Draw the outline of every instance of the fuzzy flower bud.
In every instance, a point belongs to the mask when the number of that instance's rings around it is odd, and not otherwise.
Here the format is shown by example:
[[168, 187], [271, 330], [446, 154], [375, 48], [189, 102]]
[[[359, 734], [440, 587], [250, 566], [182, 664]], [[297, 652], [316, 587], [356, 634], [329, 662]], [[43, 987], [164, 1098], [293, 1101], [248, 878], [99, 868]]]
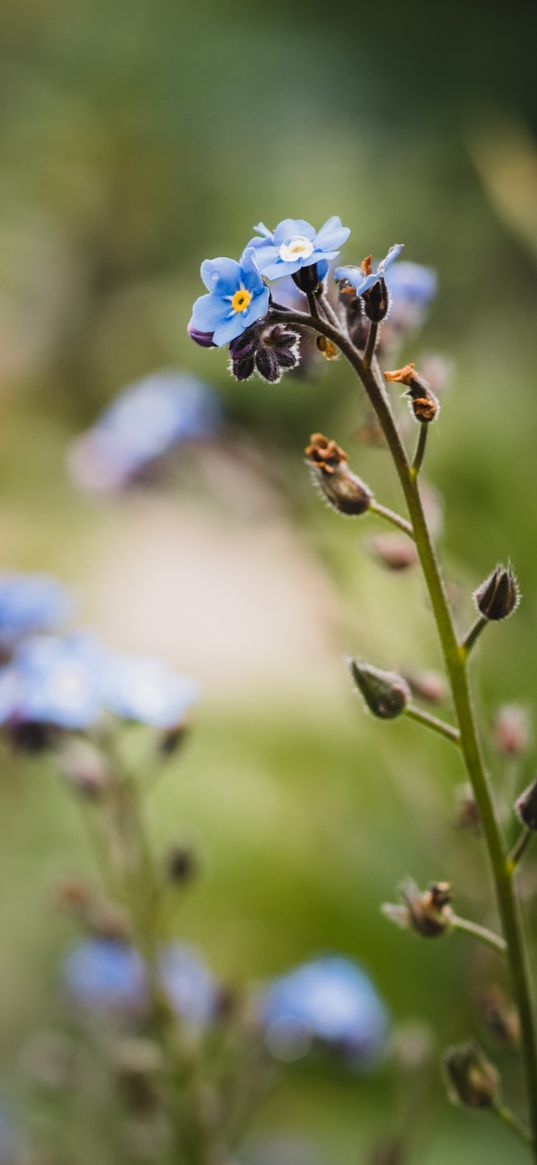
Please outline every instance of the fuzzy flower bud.
[[416, 373], [414, 364], [410, 363], [400, 369], [384, 372], [385, 379], [390, 382], [402, 383], [407, 386], [406, 395], [408, 399], [411, 411], [417, 421], [423, 424], [428, 424], [435, 420], [438, 415], [440, 408], [439, 402], [424, 377]]
[[449, 1047], [444, 1056], [444, 1067], [448, 1088], [448, 1095], [452, 1102], [475, 1108], [494, 1108], [499, 1102], [500, 1086], [499, 1073], [476, 1042], [469, 1042]]
[[350, 516], [360, 515], [368, 510], [373, 496], [367, 485], [347, 467], [347, 454], [332, 440], [319, 433], [311, 435], [310, 443], [305, 450], [307, 462], [312, 472], [314, 480], [319, 486], [328, 503], [339, 513]]
[[483, 992], [481, 998], [481, 1009], [484, 1021], [488, 1030], [501, 1045], [510, 1050], [516, 1050], [520, 1043], [520, 1020], [518, 1010], [498, 985], [489, 985]]
[[230, 371], [235, 378], [240, 381], [248, 380], [255, 371], [263, 379], [271, 383], [277, 383], [281, 378], [282, 372], [296, 368], [299, 362], [299, 335], [280, 323], [267, 328], [254, 327], [247, 329], [230, 343]]
[[382, 670], [364, 662], [351, 659], [349, 664], [352, 677], [357, 687], [361, 693], [368, 708], [377, 717], [383, 719], [393, 719], [403, 714], [410, 700], [410, 690], [408, 684], [400, 675]]
[[418, 559], [415, 543], [408, 539], [405, 535], [394, 532], [377, 534], [369, 540], [368, 549], [376, 560], [387, 570], [398, 572], [404, 571], [415, 565]]
[[422, 937], [429, 938], [441, 937], [450, 927], [452, 919], [451, 900], [451, 885], [446, 882], [433, 882], [426, 891], [422, 892], [410, 878], [400, 885], [399, 892], [403, 902], [399, 904], [385, 903], [381, 909], [387, 918], [405, 929], [412, 929]]
[[500, 621], [510, 616], [516, 609], [520, 600], [520, 594], [516, 578], [510, 565], [506, 567], [500, 564], [492, 572], [475, 591], [473, 596], [477, 609], [488, 621]]
[[527, 711], [523, 706], [516, 704], [507, 704], [498, 708], [493, 725], [493, 734], [494, 744], [498, 752], [505, 756], [516, 757], [527, 751], [530, 741], [530, 725]]
[[439, 704], [445, 701], [447, 697], [447, 684], [443, 675], [439, 672], [432, 670], [424, 671], [405, 671], [404, 676], [408, 683], [413, 695], [431, 704]]
[[515, 810], [522, 824], [526, 826], [529, 830], [537, 831], [537, 777], [525, 790], [517, 800], [515, 804]]

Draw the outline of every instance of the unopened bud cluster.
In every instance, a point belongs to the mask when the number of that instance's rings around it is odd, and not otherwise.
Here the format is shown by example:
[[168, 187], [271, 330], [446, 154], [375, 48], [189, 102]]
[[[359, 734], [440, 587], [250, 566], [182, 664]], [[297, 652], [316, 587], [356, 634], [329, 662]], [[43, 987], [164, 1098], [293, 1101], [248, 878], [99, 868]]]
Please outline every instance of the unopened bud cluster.
[[263, 379], [271, 383], [278, 383], [283, 372], [296, 368], [299, 362], [299, 338], [297, 333], [281, 324], [276, 324], [264, 329], [248, 329], [230, 343], [230, 371], [236, 380], [241, 381], [249, 380], [255, 372]]
[[412, 880], [406, 880], [399, 888], [402, 904], [385, 903], [382, 908], [384, 914], [392, 921], [404, 928], [413, 930], [424, 938], [437, 938], [444, 934], [451, 926], [453, 916], [451, 907], [452, 893], [450, 884], [446, 882], [433, 882], [425, 892], [420, 891]]
[[320, 488], [327, 502], [339, 513], [348, 516], [359, 516], [369, 509], [373, 495], [365, 483], [348, 468], [347, 455], [335, 441], [318, 432], [311, 436], [309, 445], [305, 448], [305, 454], [315, 482]]

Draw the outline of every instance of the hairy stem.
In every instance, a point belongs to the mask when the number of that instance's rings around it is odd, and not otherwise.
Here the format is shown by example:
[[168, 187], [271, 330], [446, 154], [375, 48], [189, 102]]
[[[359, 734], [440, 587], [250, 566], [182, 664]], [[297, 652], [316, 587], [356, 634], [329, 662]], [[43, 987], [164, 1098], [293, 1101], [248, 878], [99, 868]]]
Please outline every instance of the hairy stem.
[[369, 508], [369, 512], [375, 514], [405, 533], [414, 540], [414, 531], [409, 521], [397, 513], [379, 503], [374, 498], [370, 503]]
[[450, 741], [460, 747], [461, 740], [460, 733], [457, 728], [415, 705], [410, 704], [405, 710], [406, 716], [427, 727]]
[[461, 644], [461, 653], [462, 651], [467, 658], [470, 653], [481, 633], [487, 625], [489, 621], [484, 616], [479, 615], [468, 631]]
[[505, 955], [507, 951], [507, 945], [504, 939], [490, 930], [470, 920], [461, 917], [457, 915], [453, 915], [451, 921], [452, 927], [469, 935], [480, 941], [497, 953]]
[[428, 423], [421, 423], [419, 432], [417, 444], [410, 471], [412, 478], [417, 478], [422, 465], [426, 450], [429, 427]]
[[524, 827], [513, 847], [509, 855], [508, 864], [513, 873], [517, 867], [533, 836], [533, 831], [527, 827]]
[[443, 580], [424, 512], [417, 479], [413, 474], [389, 402], [374, 365], [368, 369], [349, 339], [324, 321], [314, 321], [301, 313], [289, 312], [284, 315], [285, 320], [322, 331], [343, 353], [360, 379], [383, 431], [405, 497], [449, 679], [461, 738], [461, 749], [467, 773], [473, 789], [486, 844], [507, 951], [514, 995], [521, 1021], [521, 1049], [525, 1075], [534, 1161], [537, 1161], [537, 1044], [528, 963], [520, 912], [504, 840], [500, 827], [480, 743], [469, 682], [466, 653], [460, 648]]

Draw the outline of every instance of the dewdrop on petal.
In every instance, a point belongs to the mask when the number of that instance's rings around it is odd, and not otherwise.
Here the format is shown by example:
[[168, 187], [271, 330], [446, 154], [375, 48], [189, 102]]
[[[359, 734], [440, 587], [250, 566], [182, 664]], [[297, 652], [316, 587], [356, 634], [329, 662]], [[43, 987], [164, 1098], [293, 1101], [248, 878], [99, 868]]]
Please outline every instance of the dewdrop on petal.
[[308, 465], [311, 469], [313, 478], [327, 501], [338, 513], [350, 516], [359, 516], [369, 509], [373, 496], [367, 485], [347, 467], [347, 454], [332, 440], [319, 433], [314, 433], [310, 439], [310, 443], [305, 450]]

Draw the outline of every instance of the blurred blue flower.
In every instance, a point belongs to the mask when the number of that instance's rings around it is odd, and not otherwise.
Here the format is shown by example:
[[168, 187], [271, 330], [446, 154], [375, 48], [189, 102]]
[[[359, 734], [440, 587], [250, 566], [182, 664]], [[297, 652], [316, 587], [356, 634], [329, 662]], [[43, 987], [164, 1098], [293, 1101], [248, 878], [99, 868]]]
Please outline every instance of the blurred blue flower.
[[200, 686], [196, 681], [175, 671], [172, 666], [156, 658], [109, 651], [104, 656], [102, 678], [102, 696], [105, 707], [120, 717], [163, 729], [170, 729], [179, 725], [194, 702], [199, 698]]
[[165, 730], [179, 726], [201, 691], [196, 681], [175, 671], [172, 666], [158, 659], [112, 651], [89, 635], [80, 634], [62, 638], [39, 636], [26, 640], [16, 651], [9, 665], [0, 671], [0, 723], [16, 726], [27, 724], [48, 725], [67, 730], [81, 730], [91, 727], [106, 710], [120, 717]]
[[105, 491], [120, 489], [134, 480], [160, 458], [180, 445], [214, 436], [221, 424], [221, 410], [216, 396], [209, 387], [194, 377], [171, 370], [160, 370], [129, 387], [118, 396], [91, 428], [74, 442], [69, 453], [70, 470], [75, 480], [86, 488]]
[[392, 295], [394, 304], [404, 301], [422, 308], [427, 308], [437, 292], [438, 280], [436, 272], [431, 268], [409, 261], [403, 261], [390, 268], [386, 275], [386, 282]]
[[304, 220], [285, 219], [278, 224], [274, 231], [270, 231], [262, 222], [254, 228], [260, 237], [255, 236], [248, 244], [248, 248], [255, 247], [255, 258], [260, 271], [269, 280], [292, 275], [301, 268], [317, 264], [318, 279], [324, 278], [328, 269], [329, 261], [336, 257], [350, 234], [350, 229], [343, 227], [339, 216], [331, 216], [318, 231], [308, 222]]
[[371, 270], [370, 260], [364, 260], [361, 266], [339, 266], [335, 272], [335, 280], [339, 283], [343, 282], [348, 283], [354, 288], [357, 296], [361, 296], [371, 288], [375, 283], [384, 278], [391, 265], [399, 256], [405, 244], [396, 244], [391, 247], [383, 260], [378, 263], [376, 271]]
[[160, 977], [162, 986], [171, 1006], [176, 1013], [196, 1026], [204, 1026], [214, 1016], [218, 1001], [217, 985], [211, 973], [194, 948], [184, 943], [172, 942], [164, 949], [160, 958]]
[[304, 1054], [314, 1041], [342, 1050], [351, 1062], [359, 1066], [367, 1066], [380, 1057], [385, 1045], [388, 1025], [387, 1013], [384, 1005], [367, 974], [354, 962], [341, 956], [326, 956], [304, 964], [268, 985], [261, 1003], [261, 1018], [266, 1030], [268, 1043], [275, 1054], [285, 1059], [294, 1059]]
[[9, 653], [23, 638], [36, 632], [49, 630], [60, 624], [70, 612], [71, 604], [65, 588], [55, 580], [43, 574], [10, 574], [0, 574], [0, 653]]
[[212, 342], [219, 347], [226, 345], [254, 323], [267, 314], [269, 303], [269, 293], [263, 281], [254, 257], [254, 250], [251, 246], [245, 250], [239, 263], [228, 258], [219, 258], [204, 261], [201, 266], [201, 277], [210, 294], [199, 297], [195, 302], [189, 327], [189, 333], [197, 332], [205, 336], [212, 335]]
[[146, 969], [142, 958], [131, 946], [117, 939], [99, 937], [86, 939], [74, 948], [66, 957], [63, 964], [63, 979], [70, 995], [77, 1004], [90, 1009], [113, 1010], [139, 1010], [146, 1004], [148, 988]]
[[85, 635], [73, 635], [63, 639], [46, 636], [37, 636], [27, 640], [18, 647], [10, 664], [0, 672], [0, 722], [15, 725], [33, 723], [73, 730], [86, 729], [100, 716], [102, 705], [100, 689], [101, 652], [96, 642]]

